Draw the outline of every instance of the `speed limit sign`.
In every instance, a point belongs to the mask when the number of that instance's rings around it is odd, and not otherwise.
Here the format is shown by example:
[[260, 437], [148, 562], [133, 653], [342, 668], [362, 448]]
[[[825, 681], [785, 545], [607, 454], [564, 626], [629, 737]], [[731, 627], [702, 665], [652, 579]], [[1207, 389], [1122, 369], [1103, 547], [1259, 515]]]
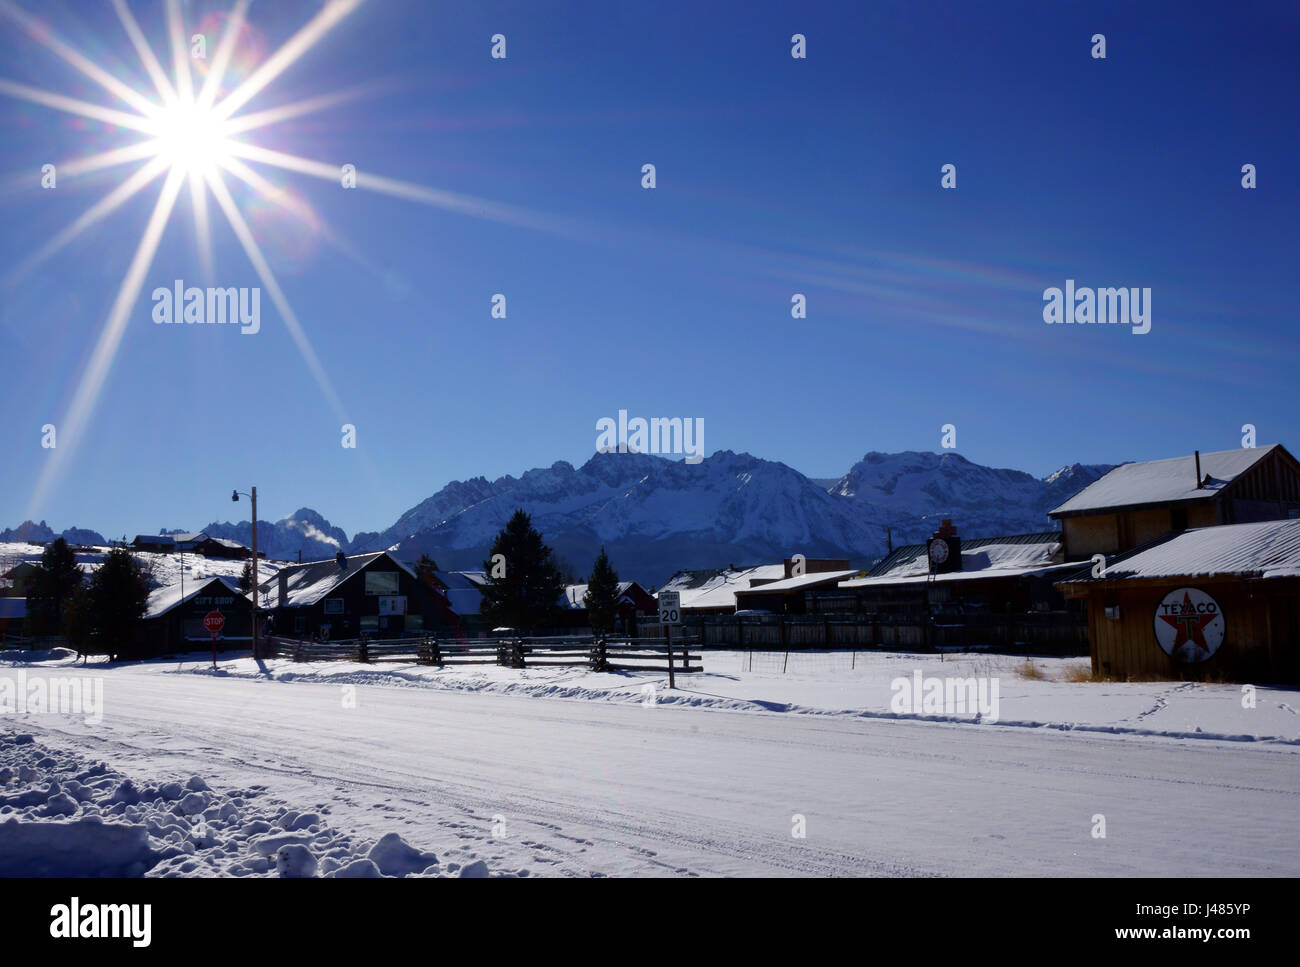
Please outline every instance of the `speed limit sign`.
[[680, 605], [680, 592], [661, 591], [658, 595], [659, 623], [663, 625], [675, 626], [682, 624]]

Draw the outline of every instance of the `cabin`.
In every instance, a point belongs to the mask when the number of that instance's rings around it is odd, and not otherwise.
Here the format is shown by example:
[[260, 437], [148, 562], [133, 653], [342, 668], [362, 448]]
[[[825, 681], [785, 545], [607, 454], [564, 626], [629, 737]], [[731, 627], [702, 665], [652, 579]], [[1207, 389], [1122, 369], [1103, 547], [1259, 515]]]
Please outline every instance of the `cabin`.
[[[737, 592], [793, 578], [796, 564], [794, 558], [787, 558], [783, 563], [737, 567], [733, 564], [723, 569], [703, 569], [678, 571], [658, 591], [677, 591], [680, 596], [681, 611], [684, 617], [708, 615], [731, 615], [738, 609]], [[804, 574], [827, 574], [831, 572], [850, 570], [847, 559], [817, 559], [807, 558], [800, 561]]]
[[272, 614], [267, 633], [293, 638], [339, 639], [398, 637], [409, 635], [453, 634], [452, 613], [443, 597], [431, 583], [424, 582], [412, 567], [384, 551], [348, 556], [340, 552], [335, 559], [283, 567], [275, 576], [260, 586], [261, 605]]
[[819, 591], [836, 588], [842, 580], [864, 576], [863, 572], [852, 569], [840, 569], [789, 576], [775, 581], [756, 581], [749, 589], [735, 591], [736, 612], [754, 611], [778, 614], [808, 614], [807, 601]]
[[36, 561], [22, 561], [7, 571], [0, 575], [0, 595], [12, 597], [17, 596], [26, 596], [32, 580], [40, 572], [40, 563]]
[[1125, 552], [1163, 536], [1193, 528], [1300, 516], [1300, 464], [1283, 446], [1277, 444], [1120, 465], [1050, 512], [1050, 516], [1061, 524], [1066, 557], [1073, 560]]
[[176, 544], [173, 535], [136, 535], [130, 545], [136, 550], [157, 553], [173, 553], [176, 549]]
[[150, 593], [134, 648], [122, 652], [121, 657], [134, 659], [158, 657], [165, 654], [189, 652], [210, 648], [214, 639], [204, 624], [204, 618], [214, 610], [222, 616], [224, 623], [217, 637], [217, 650], [251, 646], [252, 606], [250, 597], [241, 592], [235, 578], [213, 577], [158, 588]]
[[1108, 561], [1098, 577], [1088, 567], [1058, 583], [1065, 595], [1086, 604], [1093, 675], [1109, 679], [1167, 679], [1300, 684], [1300, 518], [1196, 528], [1164, 536]]
[[[657, 600], [635, 581], [621, 581], [618, 585], [619, 602], [617, 607], [614, 628], [615, 633], [637, 635], [638, 617], [657, 616]], [[576, 631], [590, 630], [590, 620], [585, 600], [588, 584], [566, 585], [562, 595], [560, 605], [562, 612], [559, 623]]]

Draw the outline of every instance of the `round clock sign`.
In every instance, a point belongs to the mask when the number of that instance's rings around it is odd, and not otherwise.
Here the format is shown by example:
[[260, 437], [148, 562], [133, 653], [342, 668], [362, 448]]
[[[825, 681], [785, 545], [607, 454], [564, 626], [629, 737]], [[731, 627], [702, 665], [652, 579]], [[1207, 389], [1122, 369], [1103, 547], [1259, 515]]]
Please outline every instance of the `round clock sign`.
[[929, 545], [929, 556], [932, 563], [937, 564], [942, 564], [946, 562], [949, 556], [949, 550], [948, 543], [944, 540], [940, 538], [934, 538]]
[[1225, 630], [1225, 621], [1220, 607], [1212, 596], [1198, 588], [1186, 587], [1169, 592], [1156, 608], [1154, 623], [1155, 634], [1162, 649], [1175, 660], [1186, 663], [1202, 662], [1213, 656], [1222, 644]]

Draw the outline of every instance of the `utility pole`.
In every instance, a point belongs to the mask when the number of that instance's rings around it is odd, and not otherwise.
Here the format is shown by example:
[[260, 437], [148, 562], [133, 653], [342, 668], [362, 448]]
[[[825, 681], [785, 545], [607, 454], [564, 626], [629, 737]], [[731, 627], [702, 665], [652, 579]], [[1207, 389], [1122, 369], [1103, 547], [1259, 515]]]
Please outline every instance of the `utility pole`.
[[[252, 589], [252, 653], [255, 660], [259, 658], [258, 618], [259, 606], [258, 558], [257, 543], [257, 490], [254, 485], [246, 496], [250, 497], [252, 512]], [[237, 502], [241, 492], [233, 490], [231, 500]]]

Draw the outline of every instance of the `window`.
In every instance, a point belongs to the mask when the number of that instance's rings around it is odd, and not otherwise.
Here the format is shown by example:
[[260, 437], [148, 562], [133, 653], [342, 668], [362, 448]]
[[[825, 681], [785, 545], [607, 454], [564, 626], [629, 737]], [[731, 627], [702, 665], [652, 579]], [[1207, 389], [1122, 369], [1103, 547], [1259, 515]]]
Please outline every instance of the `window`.
[[396, 595], [399, 590], [399, 576], [397, 571], [378, 571], [370, 570], [365, 573], [365, 595]]
[[306, 617], [303, 615], [298, 615], [294, 617], [294, 632], [305, 632], [306, 628]]
[[359, 620], [360, 628], [362, 632], [372, 631], [377, 631], [379, 627], [379, 617], [376, 615], [368, 616], [362, 615]]
[[344, 598], [326, 598], [324, 601], [324, 614], [344, 614]]

